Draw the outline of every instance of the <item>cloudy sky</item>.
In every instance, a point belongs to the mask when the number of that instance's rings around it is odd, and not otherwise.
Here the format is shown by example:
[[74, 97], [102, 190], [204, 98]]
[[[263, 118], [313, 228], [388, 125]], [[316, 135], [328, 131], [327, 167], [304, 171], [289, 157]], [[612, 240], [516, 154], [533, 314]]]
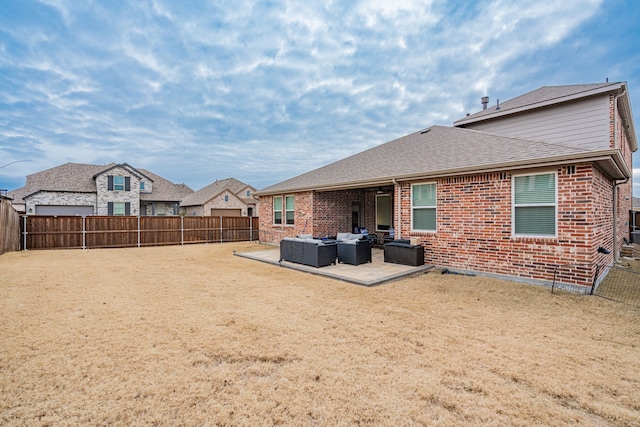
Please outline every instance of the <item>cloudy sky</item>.
[[[640, 123], [640, 7], [635, 0], [471, 1], [420, 0], [334, 1], [301, 1], [45, 0], [3, 0], [0, 5], [0, 188], [11, 190], [24, 185], [26, 175], [68, 162], [99, 164], [124, 161], [196, 190], [218, 179], [233, 177], [261, 188], [434, 124], [448, 125], [465, 115], [481, 109], [480, 99], [483, 95], [506, 100], [545, 85], [628, 81], [636, 125]], [[634, 157], [635, 195], [640, 197], [640, 153]]]

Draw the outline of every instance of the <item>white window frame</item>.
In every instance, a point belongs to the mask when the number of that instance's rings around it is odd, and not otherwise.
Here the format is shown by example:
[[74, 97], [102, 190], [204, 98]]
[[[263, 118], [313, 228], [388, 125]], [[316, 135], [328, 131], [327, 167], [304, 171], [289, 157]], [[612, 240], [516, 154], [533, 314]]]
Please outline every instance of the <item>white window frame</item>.
[[[546, 172], [525, 173], [516, 175], [512, 175], [512, 200], [511, 198], [512, 214], [511, 220], [512, 222], [512, 237], [519, 237], [544, 238], [557, 238], [558, 232], [558, 175], [557, 171], [544, 171]], [[515, 190], [515, 182], [517, 177], [529, 176], [533, 176], [535, 175], [554, 175], [554, 191], [555, 195], [554, 199], [554, 203], [546, 203], [522, 204], [516, 205], [515, 198], [516, 197]], [[554, 234], [516, 234], [516, 209], [519, 207], [549, 207], [554, 206]]]
[[[289, 226], [294, 226], [295, 224], [295, 196], [293, 195], [285, 195], [283, 199], [283, 213], [284, 225]], [[287, 203], [286, 203], [290, 197], [293, 201], [293, 209], [288, 210], [287, 207]], [[288, 222], [288, 218], [287, 213], [288, 213], [291, 212], [292, 216], [291, 223]]]
[[[433, 181], [428, 182], [423, 182], [411, 184], [410, 200], [411, 208], [411, 231], [421, 232], [434, 233], [437, 231], [437, 193], [438, 189], [437, 186], [437, 182]], [[425, 185], [433, 185], [435, 190], [436, 196], [436, 200], [434, 206], [427, 206], [413, 207], [413, 198], [414, 188], [417, 186], [422, 186]], [[433, 210], [435, 214], [436, 223], [434, 229], [419, 229], [415, 228], [414, 223], [414, 210], [428, 210]]]
[[[273, 215], [273, 224], [281, 226], [284, 225], [284, 207], [283, 202], [284, 204], [284, 200], [283, 196], [274, 196], [273, 199], [272, 203]], [[280, 210], [276, 210], [276, 199], [280, 199]], [[276, 212], [280, 212], [280, 223], [276, 223]]]

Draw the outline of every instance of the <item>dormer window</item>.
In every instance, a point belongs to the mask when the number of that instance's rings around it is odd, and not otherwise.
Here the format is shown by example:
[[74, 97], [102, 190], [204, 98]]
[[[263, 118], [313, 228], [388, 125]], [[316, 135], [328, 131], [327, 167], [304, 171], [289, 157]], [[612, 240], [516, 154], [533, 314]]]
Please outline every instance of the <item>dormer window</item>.
[[140, 190], [143, 191], [144, 191], [145, 187], [144, 181], [140, 181]]

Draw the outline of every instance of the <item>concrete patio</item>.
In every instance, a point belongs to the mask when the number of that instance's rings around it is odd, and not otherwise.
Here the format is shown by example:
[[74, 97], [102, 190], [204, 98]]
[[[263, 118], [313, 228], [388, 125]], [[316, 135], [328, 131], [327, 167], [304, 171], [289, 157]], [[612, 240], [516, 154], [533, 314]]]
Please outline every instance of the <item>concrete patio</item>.
[[423, 274], [432, 269], [434, 266], [426, 265], [416, 267], [390, 263], [384, 263], [384, 257], [383, 250], [379, 248], [372, 248], [372, 262], [356, 266], [348, 264], [338, 263], [335, 265], [317, 268], [300, 264], [285, 261], [279, 262], [280, 252], [278, 246], [272, 249], [242, 253], [235, 254], [239, 256], [287, 268], [293, 269], [365, 286], [374, 286], [391, 281]]

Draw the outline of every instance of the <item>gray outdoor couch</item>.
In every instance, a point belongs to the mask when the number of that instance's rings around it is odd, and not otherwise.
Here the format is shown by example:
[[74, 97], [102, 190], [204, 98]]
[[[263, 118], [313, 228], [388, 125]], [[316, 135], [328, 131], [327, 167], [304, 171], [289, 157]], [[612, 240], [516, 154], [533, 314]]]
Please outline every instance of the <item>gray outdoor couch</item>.
[[292, 262], [315, 267], [321, 267], [336, 263], [337, 253], [337, 246], [335, 242], [325, 242], [319, 239], [306, 238], [284, 238], [280, 243], [280, 260]]

